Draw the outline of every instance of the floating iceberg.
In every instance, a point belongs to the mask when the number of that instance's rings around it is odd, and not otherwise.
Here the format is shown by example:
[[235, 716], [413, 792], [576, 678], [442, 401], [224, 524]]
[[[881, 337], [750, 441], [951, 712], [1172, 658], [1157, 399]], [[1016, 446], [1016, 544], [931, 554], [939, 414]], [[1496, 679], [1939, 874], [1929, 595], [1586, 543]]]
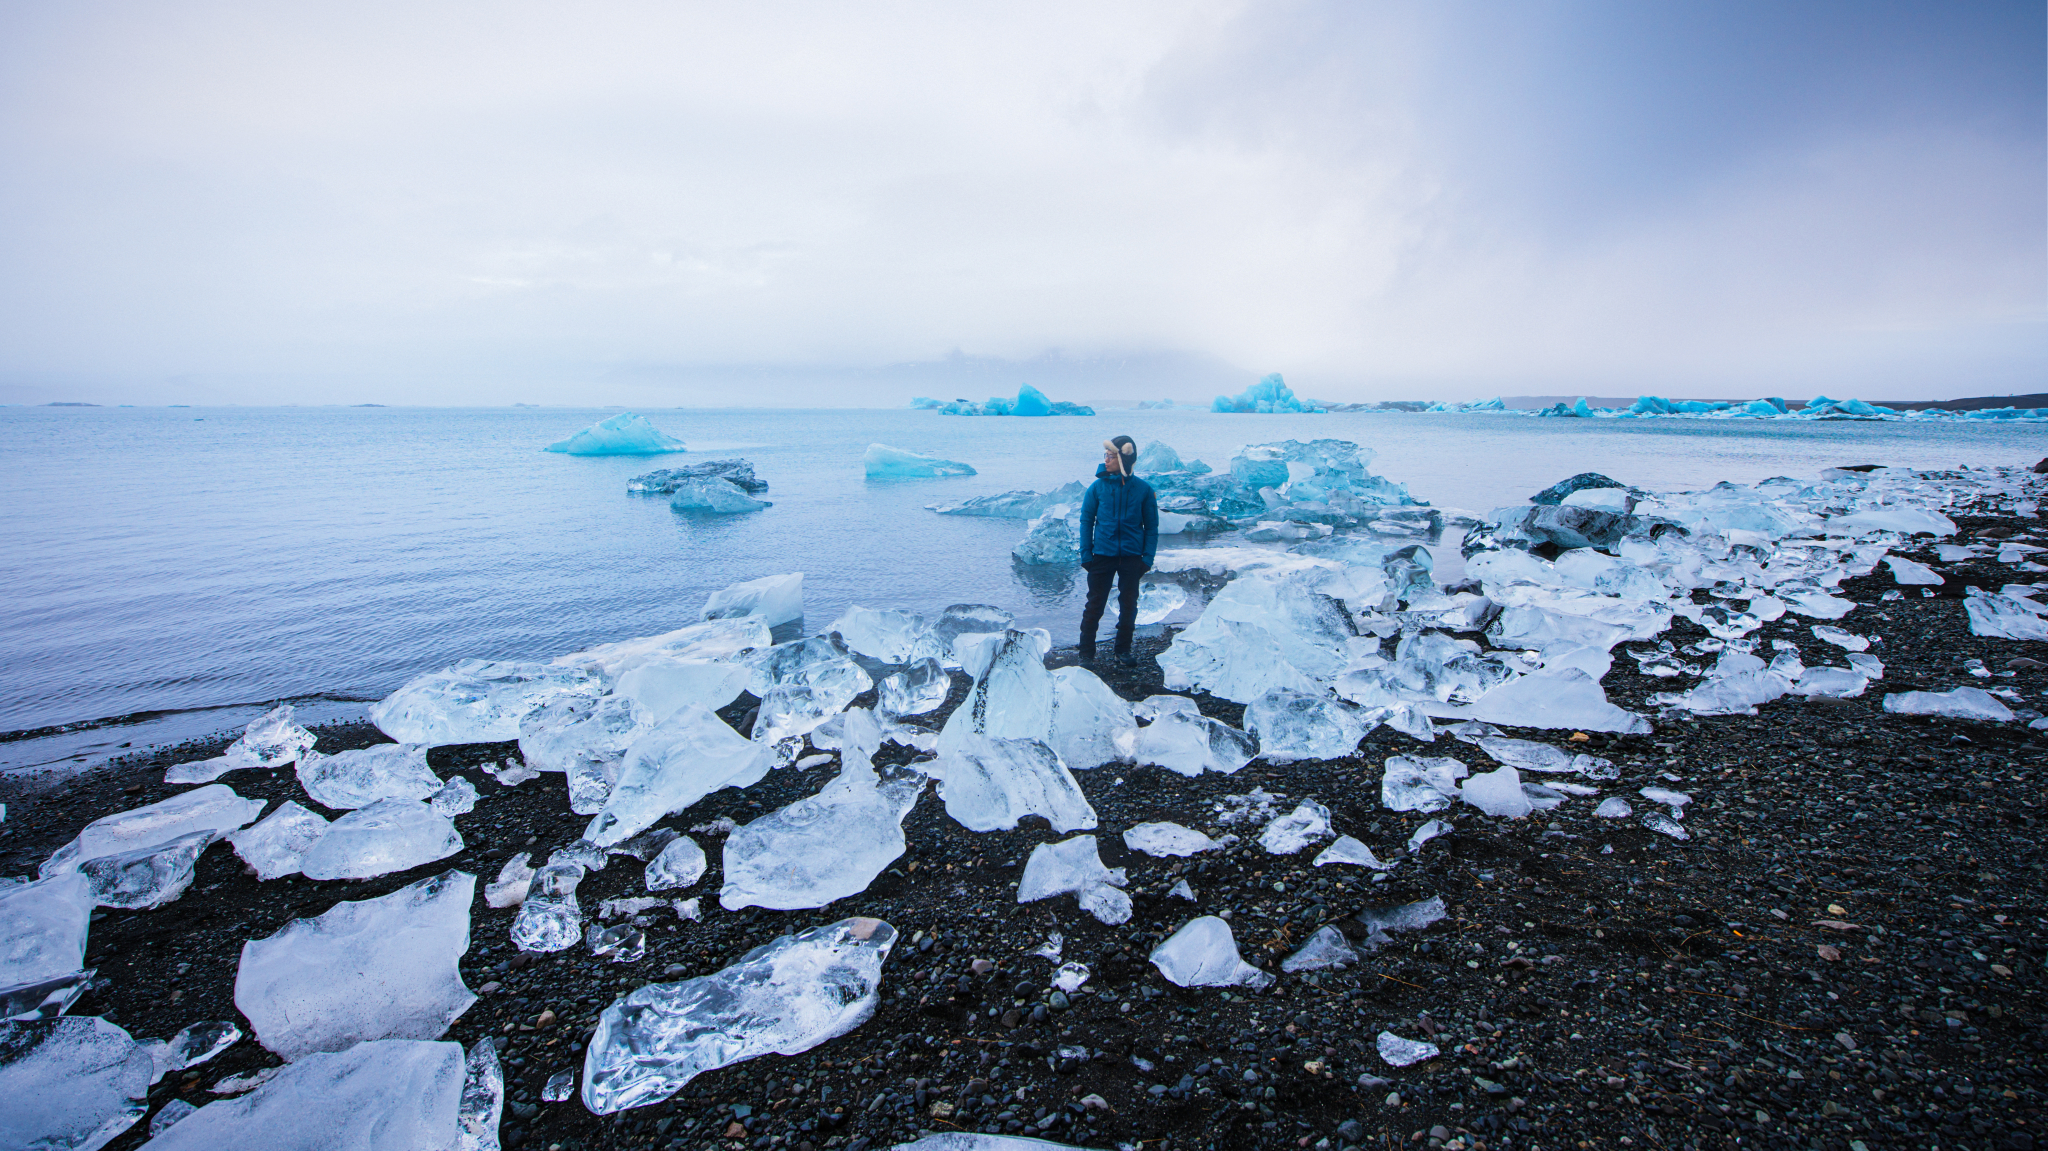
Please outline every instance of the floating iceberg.
[[384, 799], [425, 800], [444, 785], [427, 765], [427, 744], [381, 744], [366, 748], [346, 750], [327, 756], [314, 751], [301, 758], [296, 769], [297, 778], [309, 797], [331, 810], [353, 810]]
[[1136, 709], [1141, 716], [1150, 715], [1150, 722], [1138, 730], [1134, 753], [1136, 763], [1161, 766], [1186, 776], [1195, 777], [1209, 770], [1232, 775], [1256, 756], [1258, 744], [1246, 733], [1200, 714], [1193, 700], [1183, 696], [1161, 695], [1149, 697]]
[[880, 444], [872, 444], [865, 453], [863, 461], [866, 474], [869, 478], [935, 478], [976, 475], [975, 469], [966, 464], [942, 459]]
[[1256, 384], [1234, 397], [1220, 395], [1212, 402], [1211, 411], [1219, 413], [1257, 413], [1262, 414], [1323, 412], [1323, 408], [1313, 402], [1297, 399], [1280, 374], [1274, 373], [1263, 376]]
[[1132, 470], [1136, 475], [1144, 476], [1184, 472], [1191, 476], [1207, 474], [1213, 469], [1198, 459], [1185, 461], [1172, 446], [1162, 441], [1153, 441], [1143, 445], [1139, 450]]
[[1012, 550], [1012, 557], [1019, 562], [1033, 565], [1078, 564], [1081, 558], [1079, 538], [1080, 519], [1078, 506], [1063, 504], [1052, 507], [1031, 521], [1024, 537]]
[[582, 1097], [585, 1107], [600, 1115], [663, 1101], [701, 1073], [770, 1053], [796, 1055], [862, 1025], [876, 1010], [883, 963], [898, 936], [890, 925], [877, 919], [853, 918], [781, 938], [749, 952], [736, 963], [714, 974], [676, 983], [647, 985], [614, 1002], [602, 1012], [584, 1059]]
[[1268, 987], [1275, 981], [1273, 976], [1243, 961], [1235, 945], [1234, 937], [1228, 922], [1215, 916], [1201, 916], [1190, 921], [1154, 949], [1148, 958], [1167, 980], [1181, 987], [1231, 986]]
[[705, 620], [755, 616], [771, 627], [801, 620], [803, 616], [803, 572], [767, 576], [735, 584], [709, 595], [700, 617]]
[[460, 852], [464, 843], [452, 820], [434, 810], [429, 804], [414, 800], [385, 799], [354, 811], [332, 822], [301, 859], [300, 870], [309, 878], [318, 880], [370, 878], [418, 867]]
[[646, 418], [630, 412], [623, 412], [597, 423], [563, 440], [547, 446], [544, 451], [580, 456], [631, 455], [659, 454], [686, 450], [683, 442], [659, 432]]
[[79, 867], [91, 881], [93, 897], [100, 906], [130, 909], [149, 909], [178, 899], [192, 882], [198, 856], [217, 838], [217, 832], [200, 830], [152, 847], [86, 860]]
[[1353, 754], [1364, 736], [1376, 724], [1356, 706], [1325, 694], [1308, 694], [1275, 688], [1251, 703], [1245, 713], [1246, 732], [1257, 739], [1260, 757], [1272, 763], [1336, 759]]
[[1033, 848], [1019, 883], [1017, 901], [1020, 905], [1071, 893], [1077, 895], [1080, 907], [1107, 925], [1127, 923], [1132, 913], [1131, 898], [1122, 889], [1128, 882], [1124, 868], [1108, 869], [1101, 863], [1095, 835], [1081, 835], [1057, 844], [1040, 844]]
[[729, 458], [705, 461], [679, 468], [657, 470], [632, 478], [627, 485], [628, 492], [639, 494], [668, 494], [689, 481], [712, 478], [723, 479], [751, 494], [767, 490], [769, 485], [756, 477], [752, 463], [743, 459]]
[[722, 515], [741, 514], [763, 510], [772, 506], [772, 501], [759, 499], [728, 480], [714, 477], [687, 481], [676, 486], [670, 495], [670, 507], [677, 511]]
[[964, 399], [941, 404], [936, 401], [913, 401], [913, 407], [928, 404], [946, 415], [1039, 417], [1050, 416], [1091, 416], [1095, 414], [1092, 408], [1064, 401], [1051, 401], [1039, 389], [1024, 383], [1015, 398], [993, 397], [981, 405]]
[[579, 666], [469, 659], [451, 668], [418, 676], [369, 709], [369, 716], [379, 729], [401, 744], [441, 745], [509, 741], [519, 737], [518, 723], [528, 712], [553, 696], [567, 692], [597, 696], [605, 684]]
[[1122, 834], [1127, 848], [1158, 857], [1182, 857], [1223, 848], [1226, 844], [1195, 830], [1171, 822], [1151, 822], [1133, 826]]
[[685, 809], [712, 792], [728, 786], [747, 787], [765, 777], [770, 761], [767, 749], [742, 737], [721, 719], [699, 705], [687, 705], [639, 738], [626, 753], [616, 785], [602, 810], [591, 822], [584, 838], [602, 847], [614, 846], [646, 830], [665, 815]]
[[[285, 1067], [246, 1095], [207, 1103], [149, 1142], [152, 1151], [386, 1151], [403, 1148], [467, 1151], [465, 1104], [471, 1103], [462, 1048], [458, 1043], [386, 1039], [358, 1044], [336, 1053], [313, 1053]], [[496, 1146], [494, 1122], [489, 1143], [477, 1142], [475, 1151]]]
[[88, 824], [73, 840], [57, 850], [40, 867], [42, 878], [78, 869], [88, 860], [156, 847], [201, 830], [218, 834], [237, 830], [256, 818], [266, 805], [264, 800], [242, 799], [227, 785], [214, 783], [183, 792], [157, 803], [107, 816]]
[[912, 771], [894, 770], [885, 778], [876, 773], [870, 758], [881, 744], [881, 730], [869, 712], [856, 710], [843, 716], [840, 744], [841, 774], [816, 794], [736, 828], [726, 840], [723, 857], [724, 884], [719, 901], [728, 911], [757, 906], [778, 910], [819, 907], [866, 890], [876, 877], [906, 850], [901, 822], [921, 796], [927, 777]]
[[963, 732], [949, 746], [942, 741], [938, 762], [939, 792], [949, 816], [971, 831], [1011, 830], [1025, 815], [1042, 815], [1057, 833], [1096, 828], [1097, 815], [1057, 753], [1040, 740], [994, 738]]
[[1944, 693], [1917, 691], [1889, 694], [1884, 697], [1883, 710], [1889, 713], [1942, 716], [1951, 718], [1974, 719], [2004, 722], [2016, 718], [2013, 712], [1996, 697], [1981, 689], [1970, 687], [1958, 687]]
[[1059, 505], [1080, 505], [1087, 486], [1078, 480], [1047, 492], [1016, 490], [971, 498], [954, 504], [932, 507], [938, 514], [1030, 520], [1036, 519], [1052, 507]]
[[297, 723], [292, 704], [281, 704], [248, 725], [243, 735], [230, 745], [221, 756], [214, 759], [175, 765], [166, 774], [165, 783], [181, 784], [210, 782], [228, 771], [244, 768], [272, 768], [293, 762], [314, 746], [315, 736]]
[[269, 937], [244, 943], [235, 985], [235, 1005], [250, 1021], [261, 1044], [290, 1063], [315, 1052], [338, 1052], [372, 1039], [438, 1039], [477, 999], [462, 981], [457, 962], [469, 949], [470, 905], [476, 877], [453, 869], [374, 899], [340, 903], [316, 918], [292, 920]]
[[122, 1133], [148, 1111], [147, 1094], [158, 1073], [150, 1045], [136, 1042], [123, 1028], [98, 1017], [68, 1018], [12, 1023], [0, 1029], [0, 1100], [0, 1147], [30, 1149], [98, 1149]]
[[90, 918], [95, 906], [90, 880], [81, 872], [67, 871], [34, 882], [0, 885], [0, 1018], [15, 1019], [60, 1016], [83, 992], [92, 972], [83, 968]]

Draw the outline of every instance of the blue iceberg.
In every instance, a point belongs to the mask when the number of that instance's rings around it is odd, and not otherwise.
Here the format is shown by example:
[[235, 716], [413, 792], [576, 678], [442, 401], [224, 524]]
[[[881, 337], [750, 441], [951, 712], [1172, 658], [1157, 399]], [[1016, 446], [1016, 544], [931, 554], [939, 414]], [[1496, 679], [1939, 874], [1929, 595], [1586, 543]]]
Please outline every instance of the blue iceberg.
[[976, 475], [976, 469], [966, 464], [925, 455], [877, 443], [871, 445], [864, 455], [865, 474], [871, 478], [933, 478]]
[[943, 407], [944, 403], [936, 399], [925, 397], [914, 397], [910, 402], [909, 407], [914, 410], [937, 410]]
[[1306, 413], [1323, 412], [1323, 408], [1314, 402], [1298, 399], [1277, 372], [1265, 376], [1237, 397], [1219, 396], [1214, 400], [1211, 410], [1218, 413]]
[[631, 412], [623, 412], [593, 425], [566, 439], [547, 446], [544, 451], [580, 456], [643, 455], [686, 451], [684, 442], [659, 432], [646, 418]]
[[714, 476], [684, 481], [673, 489], [670, 505], [673, 510], [716, 514], [733, 514], [757, 511], [772, 506], [772, 502], [755, 498], [738, 485], [726, 479]]
[[942, 405], [934, 401], [913, 400], [913, 407], [922, 407], [928, 403], [944, 414], [978, 416], [1091, 416], [1095, 414], [1093, 408], [1065, 401], [1052, 401], [1043, 392], [1031, 385], [1023, 384], [1015, 398], [993, 397], [982, 404], [960, 398]]

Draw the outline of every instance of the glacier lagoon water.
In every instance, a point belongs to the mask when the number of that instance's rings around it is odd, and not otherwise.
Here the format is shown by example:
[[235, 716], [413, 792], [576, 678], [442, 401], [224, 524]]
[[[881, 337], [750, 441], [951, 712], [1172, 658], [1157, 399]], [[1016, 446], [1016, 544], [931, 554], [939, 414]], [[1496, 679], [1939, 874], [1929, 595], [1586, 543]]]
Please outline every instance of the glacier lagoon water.
[[[1220, 469], [1241, 444], [1324, 436], [1354, 440], [1378, 453], [1372, 469], [1435, 505], [1487, 511], [1589, 468], [1650, 489], [1683, 489], [1859, 463], [1930, 467], [2030, 464], [2048, 454], [2048, 428], [1994, 422], [1943, 424], [1541, 420], [1446, 414], [1247, 415], [1106, 409], [1093, 418], [968, 418], [905, 410], [636, 410], [690, 447], [686, 455], [578, 458], [541, 450], [617, 409], [231, 408], [0, 408], [0, 457], [7, 459], [0, 574], [0, 734], [127, 716], [128, 722], [0, 743], [0, 772], [88, 763], [120, 749], [239, 727], [277, 700], [296, 699], [303, 722], [355, 716], [412, 675], [465, 658], [540, 658], [695, 621], [709, 592], [762, 575], [803, 570], [807, 624], [822, 628], [852, 605], [934, 612], [960, 601], [996, 604], [1072, 643], [1083, 585], [1073, 568], [1012, 562], [1024, 521], [935, 515], [926, 506], [1019, 488], [1046, 489], [1090, 475], [1110, 434], [1163, 441]], [[775, 506], [748, 517], [674, 513], [666, 498], [628, 495], [626, 480], [647, 470], [729, 455], [751, 459]], [[861, 456], [875, 442], [971, 463], [978, 476], [928, 480], [867, 480]]]

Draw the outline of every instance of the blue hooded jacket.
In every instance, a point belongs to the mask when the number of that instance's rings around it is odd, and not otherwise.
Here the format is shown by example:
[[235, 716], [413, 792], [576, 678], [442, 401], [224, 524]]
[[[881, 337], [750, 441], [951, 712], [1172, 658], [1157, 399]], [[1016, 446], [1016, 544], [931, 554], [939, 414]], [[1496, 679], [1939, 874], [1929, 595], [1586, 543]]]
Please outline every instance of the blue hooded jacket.
[[1118, 474], [1099, 464], [1095, 478], [1082, 501], [1079, 545], [1083, 564], [1097, 557], [1141, 556], [1149, 568], [1155, 557], [1158, 539], [1158, 511], [1156, 494], [1148, 483], [1133, 476]]

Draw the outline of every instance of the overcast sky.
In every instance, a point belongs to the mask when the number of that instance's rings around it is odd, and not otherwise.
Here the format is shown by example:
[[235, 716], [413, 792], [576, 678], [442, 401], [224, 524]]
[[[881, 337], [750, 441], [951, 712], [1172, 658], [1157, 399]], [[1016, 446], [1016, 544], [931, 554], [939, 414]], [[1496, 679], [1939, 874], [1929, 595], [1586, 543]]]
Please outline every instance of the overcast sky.
[[900, 404], [910, 390], [986, 395], [1000, 379], [1045, 379], [1058, 399], [1192, 398], [1278, 370], [1302, 393], [1339, 400], [1563, 392], [1940, 398], [2048, 388], [2048, 165], [2043, 4], [2027, 2], [1694, 2], [1156, 3], [168, 3], [0, 6], [0, 400]]

